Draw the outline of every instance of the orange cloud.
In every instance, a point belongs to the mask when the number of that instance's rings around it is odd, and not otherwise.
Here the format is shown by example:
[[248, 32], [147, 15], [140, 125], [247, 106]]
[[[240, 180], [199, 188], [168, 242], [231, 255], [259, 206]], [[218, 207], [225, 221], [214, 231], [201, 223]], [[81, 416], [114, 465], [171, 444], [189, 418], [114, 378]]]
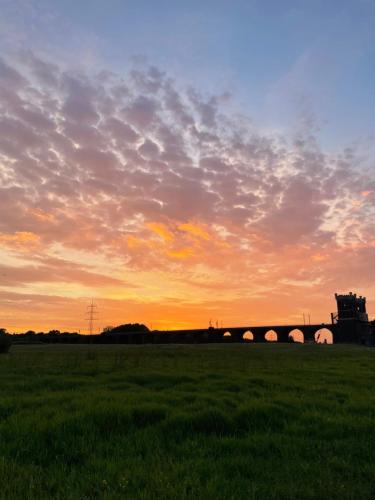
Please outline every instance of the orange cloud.
[[33, 208], [35, 209], [30, 209], [29, 212], [36, 218], [41, 221], [52, 222], [56, 219], [55, 218], [54, 215], [47, 212], [39, 208]]
[[167, 228], [165, 224], [161, 223], [153, 222], [149, 222], [151, 223], [146, 223], [146, 227], [153, 232], [163, 239], [165, 242], [171, 241], [175, 238], [172, 232]]
[[0, 242], [6, 246], [15, 248], [19, 250], [26, 251], [30, 250], [34, 248], [40, 243], [40, 238], [37, 234], [30, 232], [24, 232], [16, 232], [12, 234], [6, 233], [0, 233]]
[[175, 250], [170, 250], [166, 252], [168, 256], [179, 259], [185, 259], [192, 256], [194, 254], [194, 250], [191, 248], [181, 248], [183, 249]]
[[127, 235], [126, 238], [127, 245], [129, 249], [135, 249], [139, 248], [145, 244], [144, 240], [142, 240], [142, 239], [132, 235]]
[[328, 260], [328, 256], [320, 253], [319, 253], [312, 255], [312, 260], [316, 262], [323, 262], [327, 260]]
[[201, 226], [200, 225], [189, 222], [187, 223], [183, 223], [178, 225], [178, 229], [182, 231], [186, 232], [198, 238], [204, 239], [205, 240], [209, 240], [210, 236], [208, 232]]

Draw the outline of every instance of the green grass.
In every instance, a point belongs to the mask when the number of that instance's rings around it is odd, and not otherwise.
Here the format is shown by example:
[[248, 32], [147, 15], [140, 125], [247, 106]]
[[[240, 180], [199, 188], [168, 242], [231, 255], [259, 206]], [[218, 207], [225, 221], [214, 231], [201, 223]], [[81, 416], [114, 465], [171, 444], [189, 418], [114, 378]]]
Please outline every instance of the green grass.
[[232, 345], [146, 346], [13, 346], [9, 354], [0, 354], [0, 498], [11, 499], [77, 498], [182, 499], [373, 499], [375, 490], [375, 350], [358, 346], [300, 345]]

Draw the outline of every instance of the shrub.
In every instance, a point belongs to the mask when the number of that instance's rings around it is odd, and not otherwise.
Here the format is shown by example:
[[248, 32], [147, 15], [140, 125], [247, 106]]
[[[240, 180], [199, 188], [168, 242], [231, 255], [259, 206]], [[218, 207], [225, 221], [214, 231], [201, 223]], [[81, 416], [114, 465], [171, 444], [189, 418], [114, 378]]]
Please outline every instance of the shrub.
[[4, 334], [0, 334], [0, 354], [2, 353], [6, 353], [8, 352], [10, 348], [12, 343], [10, 338], [8, 335]]

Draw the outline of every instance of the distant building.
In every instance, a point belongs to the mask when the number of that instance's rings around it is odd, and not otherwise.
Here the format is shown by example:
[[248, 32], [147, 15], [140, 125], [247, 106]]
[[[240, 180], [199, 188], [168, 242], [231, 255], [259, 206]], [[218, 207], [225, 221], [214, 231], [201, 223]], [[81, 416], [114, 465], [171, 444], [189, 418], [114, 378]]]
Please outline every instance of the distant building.
[[374, 345], [374, 331], [372, 326], [368, 319], [368, 315], [366, 309], [366, 298], [362, 296], [357, 296], [355, 293], [349, 292], [349, 294], [335, 294], [337, 305], [337, 314], [331, 314], [332, 322], [336, 327], [335, 338], [335, 342], [358, 342], [367, 345]]
[[348, 294], [335, 294], [337, 305], [337, 314], [335, 318], [338, 322], [350, 320], [368, 321], [368, 316], [366, 310], [366, 298], [361, 296], [357, 296], [351, 292]]

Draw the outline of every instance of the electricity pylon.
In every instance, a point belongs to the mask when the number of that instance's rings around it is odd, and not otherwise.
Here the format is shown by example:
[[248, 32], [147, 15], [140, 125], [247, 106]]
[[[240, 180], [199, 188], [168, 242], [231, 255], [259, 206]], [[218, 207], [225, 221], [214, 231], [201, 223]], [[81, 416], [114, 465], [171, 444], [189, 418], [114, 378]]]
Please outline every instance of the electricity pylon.
[[92, 300], [90, 305], [87, 306], [86, 315], [86, 319], [88, 322], [88, 326], [89, 334], [92, 335], [93, 333], [94, 327], [94, 323], [98, 318], [98, 313], [97, 306], [94, 302], [93, 300]]

